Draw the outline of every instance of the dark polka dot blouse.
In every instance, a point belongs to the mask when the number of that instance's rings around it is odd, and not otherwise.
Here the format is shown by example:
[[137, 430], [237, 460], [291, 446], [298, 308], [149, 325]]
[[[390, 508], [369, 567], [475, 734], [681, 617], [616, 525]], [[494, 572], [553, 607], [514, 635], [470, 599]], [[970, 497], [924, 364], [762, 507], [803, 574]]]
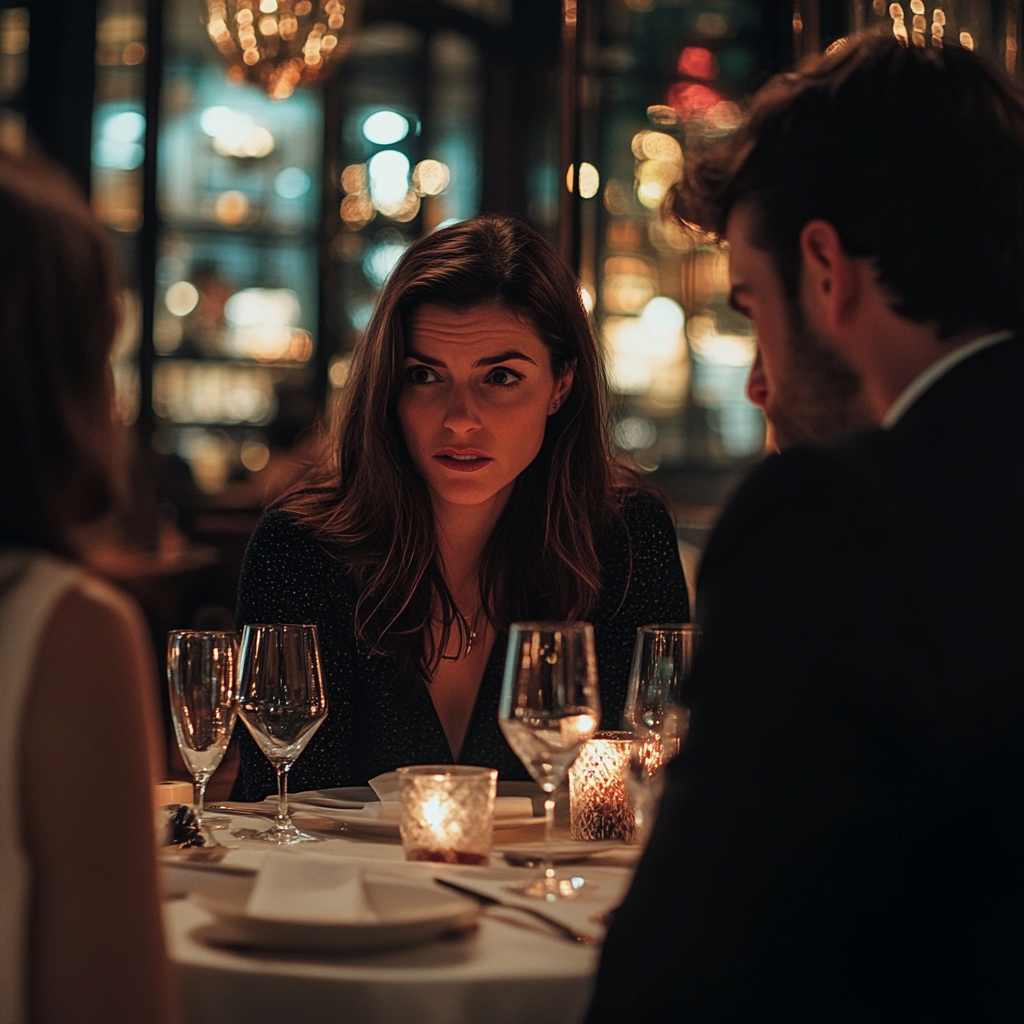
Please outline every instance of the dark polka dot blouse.
[[[355, 586], [345, 566], [333, 557], [289, 513], [272, 509], [263, 516], [248, 545], [241, 571], [237, 611], [238, 625], [259, 622], [317, 623], [328, 699], [328, 716], [290, 772], [290, 791], [365, 784], [369, 778], [404, 765], [455, 763], [425, 683], [398, 678], [395, 661], [385, 656], [367, 654], [357, 646], [354, 631]], [[686, 622], [689, 618], [687, 590], [672, 521], [660, 501], [643, 491], [625, 501], [621, 525], [615, 528], [599, 549], [603, 573], [603, 592], [592, 615], [600, 678], [603, 730], [620, 728], [637, 627], [655, 622]], [[496, 636], [458, 762], [497, 768], [501, 779], [526, 781], [530, 777], [499, 731], [497, 715], [507, 644], [507, 631]], [[233, 794], [235, 799], [258, 800], [276, 791], [275, 771], [239, 722], [240, 770]]]

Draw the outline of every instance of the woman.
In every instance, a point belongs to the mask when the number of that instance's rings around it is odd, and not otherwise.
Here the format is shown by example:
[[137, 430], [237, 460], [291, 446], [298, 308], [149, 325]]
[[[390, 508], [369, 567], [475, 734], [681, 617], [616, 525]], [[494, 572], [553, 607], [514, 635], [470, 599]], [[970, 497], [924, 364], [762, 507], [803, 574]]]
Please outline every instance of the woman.
[[[414, 244], [391, 275], [355, 359], [326, 458], [299, 486], [264, 516], [249, 545], [240, 577], [239, 622], [310, 622], [318, 624], [328, 691], [329, 716], [292, 770], [293, 790], [357, 784], [402, 764], [458, 762], [494, 766], [507, 779], [530, 778], [499, 732], [497, 712], [508, 625], [523, 619], [586, 619], [594, 622], [606, 728], [619, 726], [635, 632], [642, 623], [688, 619], [687, 594], [673, 527], [665, 510], [611, 460], [605, 430], [606, 389], [596, 344], [571, 272], [541, 235], [515, 219], [481, 218], [429, 234]], [[237, 796], [258, 800], [276, 787], [269, 763], [243, 732]]]
[[152, 808], [156, 730], [151, 698], [155, 671], [141, 615], [129, 599], [87, 572], [78, 561], [82, 531], [111, 505], [119, 470], [108, 357], [117, 323], [116, 294], [108, 243], [72, 184], [49, 167], [28, 164], [0, 151], [0, 498], [0, 1020], [7, 1022], [125, 1021], [166, 1022], [176, 1018], [161, 927]]

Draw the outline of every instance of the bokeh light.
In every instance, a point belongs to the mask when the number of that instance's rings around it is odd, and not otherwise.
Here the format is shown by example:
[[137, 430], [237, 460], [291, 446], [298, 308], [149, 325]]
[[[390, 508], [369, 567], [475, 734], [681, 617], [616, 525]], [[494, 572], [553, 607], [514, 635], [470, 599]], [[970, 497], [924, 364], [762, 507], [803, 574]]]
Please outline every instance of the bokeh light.
[[[597, 195], [600, 187], [600, 178], [599, 173], [595, 166], [587, 162], [581, 162], [580, 168], [579, 195], [586, 200]], [[566, 187], [569, 192], [574, 192], [575, 165], [570, 165], [566, 174]]]
[[435, 196], [443, 193], [450, 183], [450, 171], [446, 164], [440, 161], [432, 159], [427, 159], [418, 163], [414, 168], [411, 179], [412, 189], [421, 196]]
[[227, 190], [216, 199], [214, 211], [216, 219], [224, 226], [233, 227], [242, 224], [248, 217], [250, 205], [248, 199], [243, 193], [236, 190]]
[[240, 454], [240, 460], [243, 466], [251, 472], [258, 472], [267, 466], [270, 460], [270, 451], [267, 445], [258, 441], [248, 440], [241, 445]]
[[311, 186], [311, 178], [305, 171], [298, 167], [291, 166], [285, 168], [276, 175], [274, 183], [275, 192], [282, 198], [292, 200], [300, 198], [308, 192]]
[[404, 139], [408, 134], [410, 127], [409, 121], [399, 113], [391, 110], [381, 110], [369, 116], [363, 124], [362, 131], [365, 138], [372, 143], [379, 145], [391, 145]]
[[371, 246], [365, 254], [362, 265], [364, 273], [368, 280], [378, 288], [383, 286], [405, 252], [407, 245], [397, 241], [391, 241]]
[[92, 159], [97, 166], [106, 168], [124, 170], [133, 170], [141, 165], [144, 157], [144, 150], [141, 142], [144, 136], [146, 124], [144, 116], [139, 111], [125, 110], [112, 114], [104, 121], [100, 135], [93, 146]]
[[198, 289], [190, 282], [183, 279], [170, 285], [165, 294], [165, 304], [169, 312], [178, 317], [185, 317], [194, 310], [199, 301], [200, 295]]
[[205, 109], [200, 117], [200, 127], [213, 141], [213, 148], [220, 155], [244, 158], [262, 158], [272, 153], [277, 143], [268, 129], [255, 123], [253, 117], [247, 113], [235, 111], [225, 106], [215, 106]]
[[688, 46], [683, 49], [678, 60], [677, 69], [679, 74], [705, 80], [712, 80], [717, 77], [718, 71], [717, 59], [711, 51], [703, 47]]
[[353, 230], [359, 230], [371, 221], [376, 214], [370, 196], [365, 193], [346, 195], [340, 206], [340, 215], [346, 226]]
[[374, 155], [368, 163], [369, 181], [369, 192], [374, 206], [381, 210], [398, 205], [408, 192], [410, 165], [408, 157], [396, 150], [384, 150]]
[[721, 101], [722, 97], [714, 90], [707, 86], [696, 83], [677, 83], [670, 87], [667, 99], [668, 103], [678, 114], [683, 121], [688, 121], [700, 115]]
[[658, 334], [675, 335], [683, 329], [685, 317], [682, 307], [669, 297], [659, 296], [650, 300], [644, 307], [641, 313], [640, 320], [641, 324], [645, 330]]
[[636, 451], [648, 449], [656, 443], [658, 435], [656, 426], [654, 422], [646, 418], [634, 416], [628, 416], [619, 421], [615, 426], [613, 432], [613, 439], [617, 447], [625, 451]]
[[365, 192], [368, 183], [367, 168], [365, 164], [353, 164], [345, 167], [341, 174], [340, 181], [343, 190], [347, 193]]

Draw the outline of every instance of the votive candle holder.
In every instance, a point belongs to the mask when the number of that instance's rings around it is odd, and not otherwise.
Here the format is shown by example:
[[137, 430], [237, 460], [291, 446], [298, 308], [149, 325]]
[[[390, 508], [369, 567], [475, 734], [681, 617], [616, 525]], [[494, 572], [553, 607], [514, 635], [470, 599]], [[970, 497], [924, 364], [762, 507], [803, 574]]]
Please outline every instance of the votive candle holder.
[[483, 767], [455, 765], [428, 765], [399, 768], [401, 813], [400, 829], [406, 860], [479, 865], [489, 865], [497, 778], [497, 770]]
[[632, 735], [628, 732], [599, 732], [588, 740], [569, 771], [570, 805], [570, 834], [572, 839], [583, 841], [610, 840], [635, 841], [637, 829], [635, 815], [627, 794], [626, 779], [631, 755]]

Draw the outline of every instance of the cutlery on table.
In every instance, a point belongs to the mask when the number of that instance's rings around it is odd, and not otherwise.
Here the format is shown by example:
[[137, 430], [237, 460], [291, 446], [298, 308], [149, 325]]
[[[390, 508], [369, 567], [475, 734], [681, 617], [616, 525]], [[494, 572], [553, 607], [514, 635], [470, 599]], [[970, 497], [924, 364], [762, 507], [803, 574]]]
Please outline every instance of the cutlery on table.
[[601, 940], [595, 936], [578, 931], [535, 908], [518, 902], [507, 902], [479, 892], [471, 888], [463, 886], [446, 878], [434, 876], [434, 881], [441, 885], [473, 898], [484, 905], [494, 905], [521, 911], [545, 923], [555, 929], [566, 938], [581, 944], [595, 946], [600, 945]]

